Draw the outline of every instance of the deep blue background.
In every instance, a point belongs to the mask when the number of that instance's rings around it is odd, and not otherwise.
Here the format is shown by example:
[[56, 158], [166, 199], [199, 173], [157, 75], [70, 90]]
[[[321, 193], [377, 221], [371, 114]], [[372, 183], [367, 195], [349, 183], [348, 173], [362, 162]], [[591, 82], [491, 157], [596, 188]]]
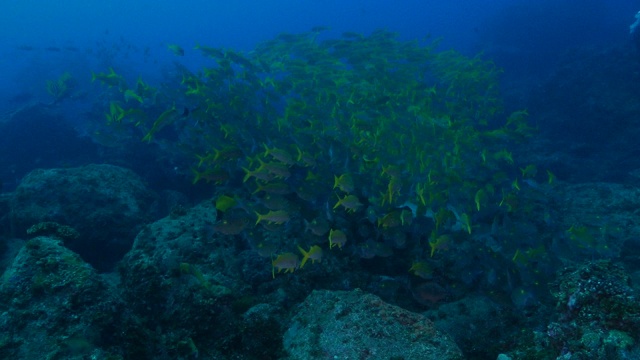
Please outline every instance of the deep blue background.
[[[118, 0], [102, 1], [58, 0], [5, 0], [0, 7], [0, 99], [25, 90], [35, 92], [35, 87], [46, 79], [39, 78], [57, 72], [66, 65], [87, 62], [89, 52], [96, 52], [99, 45], [128, 47], [128, 59], [123, 56], [118, 60], [148, 68], [135, 54], [146, 52], [147, 57], [159, 62], [173, 60], [166, 50], [166, 44], [177, 43], [187, 50], [183, 63], [196, 65], [202, 57], [191, 49], [197, 43], [217, 47], [227, 47], [245, 51], [251, 50], [258, 42], [269, 39], [282, 32], [302, 32], [319, 25], [332, 27], [329, 37], [347, 31], [367, 33], [380, 28], [399, 32], [404, 39], [421, 39], [428, 35], [443, 38], [442, 46], [471, 54], [483, 51], [488, 55], [495, 54], [498, 61], [506, 55], [512, 56], [503, 66], [520, 61], [517, 55], [525, 54], [532, 67], [548, 67], [548, 61], [572, 46], [608, 43], [624, 40], [628, 35], [628, 27], [640, 5], [627, 1], [587, 0], [545, 0], [541, 1], [509, 0], [480, 1], [460, 0], [381, 0], [375, 1], [353, 0], [303, 0], [165, 1], [132, 1]], [[61, 53], [45, 50], [48, 46], [64, 49]], [[30, 51], [16, 49], [24, 46], [34, 48]], [[63, 48], [80, 49], [67, 51]]]

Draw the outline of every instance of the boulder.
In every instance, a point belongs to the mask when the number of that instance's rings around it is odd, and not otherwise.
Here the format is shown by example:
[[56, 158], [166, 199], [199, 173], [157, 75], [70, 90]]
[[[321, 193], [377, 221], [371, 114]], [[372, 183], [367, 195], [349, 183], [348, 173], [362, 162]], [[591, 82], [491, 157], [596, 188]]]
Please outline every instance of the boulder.
[[289, 355], [288, 360], [307, 359], [365, 359], [444, 360], [463, 359], [462, 353], [451, 337], [437, 330], [432, 322], [424, 316], [386, 303], [378, 297], [359, 290], [351, 291], [336, 291], [316, 290], [299, 306], [284, 337], [284, 346]]
[[155, 194], [146, 187], [141, 178], [131, 171], [120, 167], [109, 165], [90, 165], [82, 167], [63, 169], [34, 170], [23, 179], [14, 193], [10, 202], [11, 212], [10, 216], [13, 236], [25, 237], [29, 228], [43, 222], [52, 222], [71, 227], [78, 231], [79, 235], [76, 239], [70, 240], [64, 244], [79, 254], [99, 271], [108, 271], [131, 247], [134, 239], [143, 224], [153, 220], [150, 210], [156, 198]]

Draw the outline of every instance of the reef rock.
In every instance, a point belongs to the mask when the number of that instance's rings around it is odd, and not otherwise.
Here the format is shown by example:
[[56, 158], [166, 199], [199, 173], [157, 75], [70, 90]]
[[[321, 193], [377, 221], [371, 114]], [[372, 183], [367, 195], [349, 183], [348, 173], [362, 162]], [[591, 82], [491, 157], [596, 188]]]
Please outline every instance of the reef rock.
[[349, 292], [345, 291], [322, 291], [315, 291], [301, 304], [284, 337], [284, 346], [289, 355], [288, 360], [301, 359], [365, 359], [369, 360], [380, 359], [428, 360], [433, 359], [444, 360], [463, 359], [462, 352], [449, 336], [437, 330], [432, 322], [426, 317], [386, 303], [376, 296], [357, 290]]
[[65, 242], [65, 246], [75, 251], [98, 270], [107, 271], [130, 249], [134, 239], [142, 224], [154, 219], [150, 214], [150, 208], [156, 197], [133, 171], [110, 165], [89, 165], [84, 167], [64, 169], [34, 170], [23, 179], [11, 198], [11, 224], [14, 236], [24, 237], [30, 227], [42, 222], [53, 222], [72, 227], [80, 233], [75, 240]]
[[637, 210], [640, 206], [640, 187], [627, 185], [610, 183], [584, 183], [582, 184], [563, 184], [556, 189], [554, 199], [551, 207], [557, 211], [557, 215], [551, 215], [552, 221], [557, 221], [557, 225], [562, 233], [554, 239], [554, 254], [563, 258], [580, 260], [574, 256], [587, 254], [591, 256], [595, 254], [604, 258], [613, 258], [620, 255], [627, 256], [638, 256], [640, 247], [640, 221], [637, 215]]
[[237, 241], [232, 237], [225, 239], [214, 236], [213, 229], [216, 217], [216, 210], [213, 202], [209, 201], [192, 208], [176, 208], [172, 214], [145, 227], [137, 236], [132, 249], [124, 258], [119, 267], [123, 296], [130, 309], [145, 319], [143, 323], [146, 328], [154, 329], [162, 347], [166, 348], [169, 358], [232, 358], [233, 347], [223, 345], [235, 343], [240, 335], [239, 319], [233, 309], [239, 304], [235, 296], [242, 293], [242, 286], [238, 279], [240, 273], [235, 267], [235, 248]]
[[28, 241], [17, 254], [1, 278], [0, 287], [0, 359], [59, 359], [118, 358], [118, 354], [127, 353], [135, 358], [143, 354], [135, 350], [148, 341], [127, 315], [126, 308], [117, 298], [113, 285], [106, 281], [77, 254], [63, 246], [60, 239], [48, 237], [37, 237]]

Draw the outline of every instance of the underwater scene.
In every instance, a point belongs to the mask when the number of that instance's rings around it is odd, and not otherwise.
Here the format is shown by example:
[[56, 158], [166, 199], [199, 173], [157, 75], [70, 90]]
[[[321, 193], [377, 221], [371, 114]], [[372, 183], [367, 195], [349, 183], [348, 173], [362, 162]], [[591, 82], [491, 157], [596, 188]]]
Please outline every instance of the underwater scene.
[[0, 359], [101, 360], [148, 359], [541, 360], [640, 359], [640, 4], [606, 0], [376, 1], [347, 0], [201, 1], [23, 1], [4, 1], [0, 15], [0, 301]]

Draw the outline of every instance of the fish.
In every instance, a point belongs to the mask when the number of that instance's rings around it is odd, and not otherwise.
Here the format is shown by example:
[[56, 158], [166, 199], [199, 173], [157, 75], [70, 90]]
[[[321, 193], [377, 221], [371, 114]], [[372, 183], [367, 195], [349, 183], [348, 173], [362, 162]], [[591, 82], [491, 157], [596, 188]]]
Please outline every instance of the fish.
[[34, 47], [26, 45], [21, 45], [16, 47], [17, 50], [26, 51], [30, 51], [34, 50]]
[[459, 219], [461, 227], [470, 234], [471, 234], [472, 230], [472, 227], [471, 220], [468, 214], [464, 213], [463, 212], [460, 216], [460, 219]]
[[479, 189], [476, 193], [474, 199], [474, 203], [475, 201], [477, 211], [480, 211], [483, 204], [485, 204], [488, 199], [488, 195], [486, 193], [483, 189]]
[[258, 160], [261, 165], [259, 167], [266, 170], [276, 178], [285, 179], [289, 178], [291, 174], [289, 168], [286, 164], [278, 162], [270, 162], [266, 163], [259, 159]]
[[347, 240], [346, 234], [342, 231], [340, 230], [335, 230], [331, 229], [329, 233], [329, 239], [330, 249], [331, 249], [336, 246], [341, 249], [345, 244]]
[[338, 208], [339, 206], [343, 206], [347, 211], [351, 212], [355, 212], [362, 208], [364, 206], [363, 205], [360, 201], [357, 196], [353, 195], [346, 195], [342, 198], [338, 197], [338, 201], [333, 208], [334, 209]]
[[297, 255], [291, 252], [287, 252], [279, 255], [272, 261], [272, 277], [275, 278], [275, 269], [277, 268], [279, 274], [284, 268], [285, 273], [289, 272], [293, 273], [300, 265], [300, 261]]
[[317, 259], [318, 263], [322, 260], [323, 251], [321, 247], [317, 245], [312, 245], [308, 251], [305, 251], [302, 247], [298, 246], [299, 251], [303, 254], [303, 258], [300, 264], [300, 268], [302, 269], [307, 261], [311, 259], [313, 265]]
[[248, 227], [249, 221], [247, 218], [239, 217], [233, 217], [228, 219], [224, 219], [218, 222], [213, 226], [214, 230], [225, 235], [237, 235], [241, 233]]
[[287, 210], [291, 208], [291, 203], [284, 197], [280, 195], [274, 194], [267, 194], [258, 200], [260, 203], [270, 210]]
[[137, 94], [132, 90], [130, 89], [128, 89], [124, 91], [123, 96], [124, 96], [125, 102], [129, 102], [129, 100], [134, 100], [140, 102], [138, 103], [143, 103], [143, 100], [141, 96]]
[[305, 167], [314, 167], [317, 165], [316, 158], [309, 153], [305, 152], [300, 149], [300, 147], [296, 146], [296, 151], [297, 149], [298, 155], [296, 161]]
[[288, 165], [292, 165], [296, 163], [296, 161], [292, 155], [287, 151], [283, 149], [274, 148], [270, 148], [265, 144], [263, 144], [265, 149], [264, 157], [270, 156], [274, 159], [284, 164]]
[[277, 182], [273, 183], [263, 184], [257, 183], [257, 189], [252, 193], [255, 194], [262, 191], [268, 194], [282, 195], [286, 195], [292, 192], [291, 188], [288, 184], [281, 182]]
[[329, 230], [330, 226], [329, 222], [325, 219], [321, 217], [317, 217], [310, 222], [305, 221], [306, 225], [305, 232], [309, 231], [313, 234], [317, 236], [322, 236], [326, 234]]
[[143, 137], [142, 141], [151, 142], [153, 135], [174, 120], [177, 113], [175, 103], [172, 107], [164, 111], [158, 118], [154, 123], [148, 133]]
[[201, 180], [205, 180], [208, 183], [212, 181], [217, 184], [223, 183], [229, 180], [230, 176], [229, 172], [219, 167], [211, 168], [203, 170], [205, 171], [200, 171], [194, 168], [191, 169], [195, 176], [191, 184], [195, 184]]
[[185, 53], [183, 48], [175, 44], [170, 44], [166, 46], [172, 53], [178, 56], [184, 56]]
[[522, 177], [525, 178], [534, 178], [537, 174], [537, 167], [533, 164], [529, 164], [531, 165], [527, 165], [525, 168], [521, 168]]
[[380, 218], [378, 218], [378, 227], [388, 228], [399, 227], [397, 226], [402, 226], [404, 222], [403, 220], [402, 213], [401, 211], [393, 211]]
[[546, 169], [547, 175], [548, 181], [547, 179], [548, 184], [553, 184], [555, 182], [556, 176], [551, 171], [547, 170]]
[[96, 80], [100, 81], [104, 84], [110, 87], [118, 86], [119, 87], [124, 84], [125, 80], [122, 76], [118, 74], [110, 67], [108, 73], [96, 73], [92, 72], [92, 83]]
[[494, 153], [493, 158], [496, 160], [502, 160], [508, 163], [509, 164], [513, 164], [514, 162], [512, 155], [513, 154], [505, 149], [504, 149]]
[[421, 261], [417, 262], [418, 261], [414, 262], [413, 262], [411, 268], [410, 266], [409, 272], [413, 273], [414, 275], [424, 279], [430, 279], [432, 278], [433, 270], [429, 264], [425, 261]]
[[217, 198], [215, 202], [215, 206], [217, 210], [223, 212], [223, 213], [235, 206], [237, 203], [236, 198], [225, 195], [222, 195]]
[[352, 178], [351, 175], [347, 174], [343, 174], [338, 177], [339, 176], [334, 176], [334, 184], [333, 189], [338, 188], [342, 191], [346, 193], [351, 193], [354, 189], [354, 183]]
[[215, 48], [208, 47], [197, 44], [194, 48], [194, 49], [199, 50], [201, 51], [203, 55], [211, 57], [220, 59], [224, 58], [224, 53], [222, 50]]
[[261, 166], [253, 170], [250, 170], [246, 168], [242, 167], [242, 168], [245, 173], [245, 175], [243, 179], [243, 183], [247, 181], [252, 177], [258, 180], [266, 181], [267, 182], [273, 179], [274, 177], [275, 176], [263, 167]]
[[433, 232], [431, 236], [431, 238], [429, 242], [429, 245], [431, 249], [430, 253], [430, 257], [431, 257], [435, 254], [436, 250], [447, 249], [451, 240], [450, 236], [446, 234], [441, 235], [437, 237], [435, 236], [435, 232]]
[[257, 220], [255, 224], [256, 225], [263, 221], [270, 223], [281, 224], [288, 222], [290, 219], [289, 213], [285, 210], [280, 210], [274, 211], [272, 210], [265, 214], [261, 214], [257, 212], [255, 212], [257, 216]]

